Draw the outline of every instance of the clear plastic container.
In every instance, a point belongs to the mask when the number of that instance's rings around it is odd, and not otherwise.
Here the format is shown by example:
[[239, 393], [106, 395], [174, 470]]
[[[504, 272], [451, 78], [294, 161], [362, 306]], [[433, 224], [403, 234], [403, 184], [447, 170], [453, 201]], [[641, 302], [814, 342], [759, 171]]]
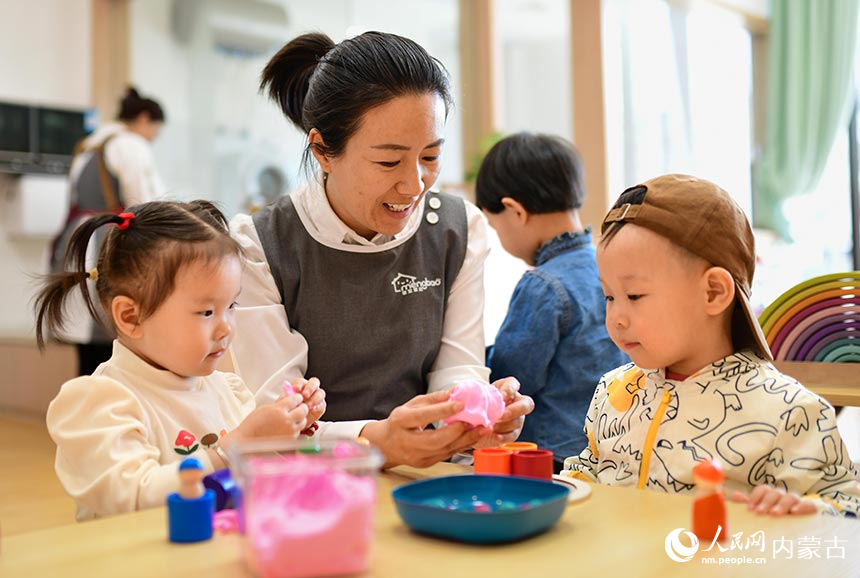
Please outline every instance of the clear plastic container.
[[368, 568], [373, 537], [376, 499], [376, 478], [383, 461], [379, 450], [348, 440], [319, 442], [315, 440], [291, 441], [258, 440], [235, 444], [231, 449], [232, 472], [243, 495], [240, 509], [240, 527], [244, 535], [245, 562], [260, 576], [267, 578], [294, 578], [360, 573]]

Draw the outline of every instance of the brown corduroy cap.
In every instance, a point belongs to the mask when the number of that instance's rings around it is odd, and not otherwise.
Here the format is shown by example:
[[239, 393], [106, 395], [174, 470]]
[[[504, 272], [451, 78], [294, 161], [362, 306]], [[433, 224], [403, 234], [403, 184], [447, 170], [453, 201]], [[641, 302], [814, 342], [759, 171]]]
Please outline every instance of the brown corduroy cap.
[[613, 209], [606, 215], [601, 228], [602, 234], [615, 222], [625, 221], [650, 229], [712, 264], [727, 269], [735, 280], [737, 305], [732, 321], [732, 330], [735, 349], [750, 347], [757, 350], [766, 358], [772, 360], [770, 349], [749, 301], [755, 266], [754, 236], [746, 216], [729, 194], [714, 183], [687, 175], [671, 174], [654, 178], [628, 190], [645, 188], [641, 204], [626, 203]]

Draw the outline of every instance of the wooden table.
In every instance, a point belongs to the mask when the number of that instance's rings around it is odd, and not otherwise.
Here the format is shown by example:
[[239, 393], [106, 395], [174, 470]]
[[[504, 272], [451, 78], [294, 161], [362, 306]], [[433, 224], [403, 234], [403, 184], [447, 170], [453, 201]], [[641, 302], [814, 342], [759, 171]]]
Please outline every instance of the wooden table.
[[[860, 521], [820, 516], [775, 518], [755, 517], [738, 504], [729, 504], [730, 532], [743, 532], [743, 539], [760, 530], [765, 533], [765, 552], [752, 549], [700, 552], [711, 544], [700, 545], [700, 550], [690, 562], [674, 562], [665, 552], [666, 534], [677, 528], [690, 529], [690, 497], [602, 486], [594, 487], [591, 497], [582, 503], [570, 504], [559, 523], [544, 534], [513, 544], [489, 546], [464, 545], [410, 533], [398, 517], [390, 495], [392, 488], [415, 479], [467, 471], [465, 467], [442, 463], [424, 471], [401, 467], [380, 475], [376, 538], [370, 569], [364, 576], [403, 578], [506, 577], [527, 578], [531, 576], [656, 576], [663, 577], [700, 576], [818, 576], [855, 578], [860, 576]], [[3, 578], [32, 577], [197, 577], [208, 578], [253, 576], [242, 562], [238, 535], [218, 535], [209, 542], [180, 546], [166, 541], [166, 510], [161, 508], [89, 522], [5, 537], [0, 545], [0, 574]], [[711, 556], [765, 558], [765, 563], [719, 566], [702, 563]], [[818, 540], [820, 558], [798, 559], [798, 539]], [[773, 557], [774, 540], [783, 537], [792, 543], [793, 559], [784, 559], [785, 552]], [[844, 558], [835, 558], [834, 536], [844, 551]]]
[[833, 406], [860, 406], [860, 363], [831, 363], [815, 362], [775, 361], [774, 366], [780, 371], [796, 379], [810, 390], [829, 401]]

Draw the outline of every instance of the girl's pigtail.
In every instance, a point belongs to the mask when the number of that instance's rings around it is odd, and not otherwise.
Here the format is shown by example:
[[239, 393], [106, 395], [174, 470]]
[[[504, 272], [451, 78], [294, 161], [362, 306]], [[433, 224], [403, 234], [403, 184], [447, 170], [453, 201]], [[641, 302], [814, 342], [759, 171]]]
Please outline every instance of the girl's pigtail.
[[[86, 220], [75, 230], [69, 242], [63, 262], [65, 272], [46, 276], [47, 282], [35, 299], [36, 321], [36, 335], [38, 347], [43, 350], [45, 346], [45, 330], [52, 334], [64, 328], [63, 307], [68, 295], [78, 286], [81, 290], [87, 307], [94, 319], [101, 323], [101, 318], [97, 311], [87, 284], [87, 280], [97, 276], [86, 270], [86, 258], [88, 243], [98, 228], [106, 224], [122, 222], [121, 218], [112, 213], [106, 213]], [[103, 261], [101, 257], [108, 251], [111, 239], [109, 235], [100, 251], [99, 264]]]

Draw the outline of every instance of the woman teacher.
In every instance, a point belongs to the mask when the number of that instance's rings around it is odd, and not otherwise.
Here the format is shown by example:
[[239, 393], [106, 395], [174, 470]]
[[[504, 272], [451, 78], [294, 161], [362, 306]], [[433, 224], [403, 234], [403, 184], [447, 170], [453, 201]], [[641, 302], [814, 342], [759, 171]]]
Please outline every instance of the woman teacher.
[[236, 313], [237, 335], [232, 351], [235, 368], [264, 404], [282, 395], [282, 382], [317, 377], [326, 393], [326, 422], [320, 424], [320, 437], [365, 437], [382, 449], [388, 466], [403, 464], [426, 467], [474, 445], [493, 445], [517, 439], [525, 416], [533, 409], [533, 400], [518, 393], [519, 384], [513, 377], [496, 381], [508, 407], [493, 431], [457, 423], [436, 429], [430, 426], [462, 409], [461, 403], [448, 401], [448, 388], [463, 380], [487, 380], [490, 372], [484, 365], [483, 312], [483, 264], [487, 251], [485, 222], [476, 207], [456, 197], [428, 191], [439, 175], [445, 121], [452, 103], [447, 71], [415, 42], [389, 33], [369, 32], [336, 44], [320, 33], [301, 35], [284, 46], [264, 68], [261, 86], [308, 138], [304, 166], [318, 165], [307, 186], [252, 215], [237, 215], [230, 227], [244, 248], [248, 262]]

